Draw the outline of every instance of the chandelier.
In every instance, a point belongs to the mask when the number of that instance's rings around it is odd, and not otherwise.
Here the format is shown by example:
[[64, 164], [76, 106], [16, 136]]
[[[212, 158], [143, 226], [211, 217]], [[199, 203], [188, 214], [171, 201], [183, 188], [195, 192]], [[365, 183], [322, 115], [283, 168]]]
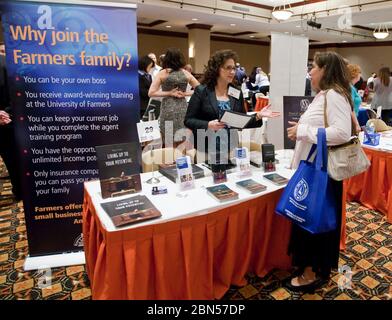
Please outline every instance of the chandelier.
[[285, 4], [277, 6], [276, 6], [273, 8], [272, 15], [276, 20], [280, 21], [284, 21], [288, 19], [293, 15], [293, 10], [292, 12], [290, 4], [287, 5]]
[[374, 31], [373, 34], [376, 39], [384, 39], [388, 37], [389, 35], [389, 33], [388, 28], [384, 25], [380, 24]]

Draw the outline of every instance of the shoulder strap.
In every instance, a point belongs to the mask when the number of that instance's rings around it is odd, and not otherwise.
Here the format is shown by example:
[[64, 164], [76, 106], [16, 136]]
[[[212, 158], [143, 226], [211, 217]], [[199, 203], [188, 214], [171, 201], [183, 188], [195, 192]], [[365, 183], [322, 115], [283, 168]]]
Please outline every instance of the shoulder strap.
[[[326, 129], [329, 125], [328, 126], [327, 115], [327, 111], [326, 113], [327, 107], [327, 97], [328, 89], [324, 94], [325, 98], [324, 105], [324, 121], [325, 127]], [[356, 136], [357, 135], [355, 131], [355, 124], [350, 114], [351, 124], [351, 134], [352, 136]]]

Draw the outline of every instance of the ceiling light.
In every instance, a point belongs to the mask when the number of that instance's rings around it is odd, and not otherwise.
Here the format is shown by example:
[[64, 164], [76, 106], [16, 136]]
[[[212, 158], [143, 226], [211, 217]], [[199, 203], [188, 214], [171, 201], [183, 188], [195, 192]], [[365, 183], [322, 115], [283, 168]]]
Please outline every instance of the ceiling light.
[[285, 5], [275, 6], [272, 12], [272, 16], [277, 20], [280, 21], [284, 21], [288, 19], [293, 15], [293, 11], [291, 11], [291, 7], [288, 3], [288, 5], [284, 4]]
[[251, 38], [252, 38], [256, 37], [253, 35], [248, 36]]
[[168, 28], [171, 28], [173, 26], [170, 25], [168, 25], [164, 27]]
[[347, 40], [343, 40], [342, 43], [347, 43]]
[[373, 34], [376, 39], [384, 39], [388, 37], [389, 35], [389, 33], [388, 28], [384, 25], [380, 24], [374, 31]]
[[236, 24], [232, 23], [231, 22], [230, 26], [236, 26]]
[[192, 21], [198, 21], [200, 19], [196, 18], [192, 18]]

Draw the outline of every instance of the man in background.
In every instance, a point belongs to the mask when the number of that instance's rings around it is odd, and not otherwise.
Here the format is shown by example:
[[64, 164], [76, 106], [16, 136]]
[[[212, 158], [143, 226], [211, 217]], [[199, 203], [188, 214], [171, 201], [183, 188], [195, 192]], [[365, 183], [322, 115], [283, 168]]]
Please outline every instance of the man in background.
[[239, 85], [243, 85], [242, 84], [247, 77], [246, 72], [245, 74], [244, 68], [241, 67], [240, 63], [236, 63], [236, 68], [235, 77]]

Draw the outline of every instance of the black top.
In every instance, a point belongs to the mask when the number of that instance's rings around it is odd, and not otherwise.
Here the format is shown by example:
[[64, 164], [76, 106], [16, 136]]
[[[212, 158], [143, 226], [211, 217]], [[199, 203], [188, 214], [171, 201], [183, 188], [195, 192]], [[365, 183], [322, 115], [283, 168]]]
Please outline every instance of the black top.
[[140, 110], [141, 118], [147, 108], [149, 100], [148, 92], [151, 85], [152, 81], [151, 75], [147, 73], [140, 71], [138, 72], [139, 78], [139, 86], [140, 106]]
[[[190, 100], [184, 122], [185, 126], [193, 131], [195, 148], [197, 148], [197, 130], [200, 129], [208, 130], [208, 122], [219, 118], [219, 110], [215, 90], [211, 89], [204, 85], [200, 85], [195, 88], [193, 95]], [[246, 114], [242, 92], [241, 91], [239, 99], [229, 96], [231, 110], [237, 112], [244, 113]], [[262, 120], [257, 121], [255, 114], [247, 126], [247, 128], [254, 128], [262, 126]], [[207, 150], [207, 139], [205, 139], [205, 150]], [[236, 129], [230, 129], [231, 131]]]

